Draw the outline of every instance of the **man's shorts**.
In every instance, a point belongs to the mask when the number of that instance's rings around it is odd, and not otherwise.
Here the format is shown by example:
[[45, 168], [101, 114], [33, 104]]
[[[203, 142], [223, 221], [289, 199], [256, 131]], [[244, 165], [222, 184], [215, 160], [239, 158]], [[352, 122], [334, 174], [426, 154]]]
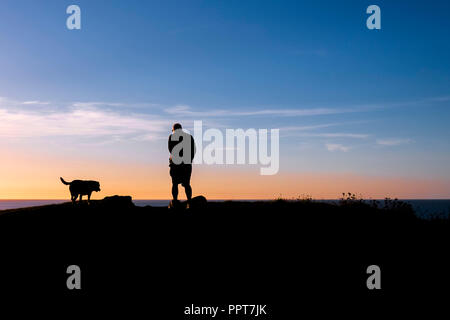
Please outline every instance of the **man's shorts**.
[[187, 186], [190, 185], [190, 181], [192, 170], [192, 164], [178, 164], [180, 165], [171, 164], [170, 167], [170, 175], [172, 179], [172, 183], [175, 184], [180, 184], [180, 182], [183, 186]]

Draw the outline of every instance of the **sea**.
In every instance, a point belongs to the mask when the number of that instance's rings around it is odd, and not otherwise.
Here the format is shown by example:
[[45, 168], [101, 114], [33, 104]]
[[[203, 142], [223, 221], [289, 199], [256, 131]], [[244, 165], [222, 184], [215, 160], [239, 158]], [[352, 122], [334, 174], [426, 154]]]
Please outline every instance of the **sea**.
[[[404, 202], [410, 203], [415, 212], [419, 217], [427, 219], [435, 217], [443, 217], [450, 218], [450, 199], [428, 199], [424, 200], [418, 199], [405, 199]], [[0, 210], [4, 210], [29, 207], [40, 206], [52, 204], [57, 204], [67, 202], [67, 200], [0, 200]], [[168, 206], [170, 200], [134, 200], [135, 206]], [[339, 200], [316, 200], [314, 201], [336, 202]], [[217, 202], [225, 201], [227, 200], [211, 200]], [[249, 200], [238, 200], [241, 201], [256, 201], [248, 199]]]

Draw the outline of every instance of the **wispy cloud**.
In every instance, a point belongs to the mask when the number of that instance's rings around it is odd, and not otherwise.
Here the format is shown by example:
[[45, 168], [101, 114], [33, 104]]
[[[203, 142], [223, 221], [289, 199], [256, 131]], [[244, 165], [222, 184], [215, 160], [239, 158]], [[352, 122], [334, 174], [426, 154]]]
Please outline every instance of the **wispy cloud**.
[[303, 137], [307, 137], [328, 138], [346, 138], [365, 139], [369, 137], [369, 135], [367, 134], [353, 133], [339, 133], [341, 132], [333, 133], [302, 133], [298, 133], [289, 135], [290, 136]]
[[42, 101], [36, 100], [31, 100], [29, 101], [25, 101], [21, 103], [24, 105], [47, 105], [51, 103], [49, 102]]
[[0, 108], [6, 108], [10, 109], [15, 108], [27, 108], [35, 106], [38, 107], [42, 107], [51, 105], [51, 101], [33, 100], [16, 100], [5, 97], [0, 97]]
[[[321, 129], [333, 127], [338, 126], [346, 126], [350, 125], [366, 123], [370, 121], [366, 120], [360, 120], [358, 121], [347, 121], [343, 122], [323, 123], [310, 125], [290, 126], [279, 127], [280, 131], [288, 135], [290, 134], [301, 133], [307, 131], [315, 131]], [[356, 134], [357, 137], [364, 138], [368, 137], [370, 135], [364, 134]], [[343, 135], [347, 135], [349, 134], [345, 134]]]
[[369, 137], [369, 135], [368, 134], [350, 133], [323, 133], [321, 134], [316, 134], [314, 135], [319, 137], [336, 138], [349, 138], [364, 139]]
[[435, 97], [427, 99], [430, 101], [443, 102], [450, 101], [450, 96], [438, 96], [440, 97]]
[[103, 101], [86, 101], [64, 102], [47, 101], [39, 100], [20, 100], [12, 99], [5, 97], [0, 97], [0, 107], [10, 108], [17, 108], [35, 106], [47, 106], [53, 109], [70, 108], [111, 108], [133, 109], [136, 108], [161, 107], [159, 104], [146, 102], [134, 103], [117, 102]]
[[70, 104], [71, 107], [78, 108], [109, 108], [114, 107], [112, 108], [132, 109], [137, 108], [154, 107], [158, 107], [159, 105], [160, 104], [152, 103], [128, 103], [116, 102], [94, 101], [86, 101], [82, 102], [80, 101], [78, 102], [74, 102]]
[[375, 142], [379, 145], [386, 146], [395, 146], [404, 144], [408, 144], [412, 142], [414, 142], [410, 139], [392, 138], [388, 138], [390, 139], [379, 139]]
[[346, 152], [350, 150], [350, 147], [342, 145], [343, 144], [327, 144], [324, 146], [328, 149], [327, 150], [332, 152], [335, 151], [339, 151]]
[[180, 116], [203, 117], [228, 117], [251, 116], [277, 116], [284, 117], [307, 116], [311, 116], [326, 115], [346, 113], [360, 111], [356, 109], [346, 108], [321, 108], [299, 109], [274, 109], [252, 110], [241, 111], [231, 110], [223, 110], [195, 111], [189, 106], [185, 105], [179, 105], [174, 107], [166, 108], [165, 112], [169, 114], [175, 114]]
[[174, 114], [187, 117], [229, 117], [252, 116], [267, 116], [290, 117], [332, 115], [350, 113], [370, 112], [379, 111], [392, 108], [410, 107], [417, 106], [429, 106], [437, 103], [450, 101], [450, 96], [444, 96], [431, 97], [407, 101], [391, 102], [377, 103], [358, 105], [354, 105], [346, 107], [333, 107], [303, 108], [281, 109], [235, 110], [216, 109], [210, 110], [201, 110], [195, 109], [188, 105], [178, 105], [171, 107], [167, 107], [163, 110], [169, 114]]
[[[0, 137], [31, 137], [54, 136], [106, 136], [115, 137], [115, 139], [148, 140], [162, 139], [170, 128], [171, 122], [181, 118], [186, 119], [187, 115], [204, 119], [209, 116], [219, 119], [223, 116], [268, 115], [314, 115], [340, 112], [334, 109], [307, 109], [297, 110], [293, 109], [248, 111], [236, 111], [214, 110], [207, 112], [193, 111], [190, 106], [182, 105], [166, 109], [156, 108], [152, 114], [138, 112], [130, 113], [131, 109], [113, 108], [108, 107], [130, 106], [124, 103], [95, 101], [87, 102], [73, 102], [61, 106], [37, 100], [31, 101], [16, 101], [3, 98], [0, 105]], [[367, 138], [368, 134], [339, 132], [325, 133], [312, 133], [307, 131], [342, 125], [342, 123], [326, 123], [312, 125], [284, 127], [281, 131], [290, 136], [329, 138], [353, 138], [360, 139]], [[206, 123], [215, 127], [226, 127], [223, 122], [210, 119]], [[45, 108], [27, 108], [34, 104], [46, 104]]]
[[[57, 103], [40, 100], [14, 100], [0, 96], [0, 137], [29, 137], [57, 135], [67, 136], [96, 135], [125, 136], [129, 139], [138, 140], [146, 140], [161, 139], [161, 134], [165, 135], [172, 122], [180, 120], [184, 123], [192, 120], [203, 119], [205, 123], [217, 127], [226, 128], [227, 118], [242, 117], [285, 117], [295, 117], [329, 115], [371, 111], [397, 106], [413, 105], [413, 102], [378, 105], [362, 105], [345, 108], [339, 107], [335, 108], [247, 109], [221, 109], [203, 110], [182, 104], [170, 107], [151, 103], [134, 103], [99, 101], [81, 101], [61, 103]], [[370, 138], [369, 134], [354, 132], [323, 132], [321, 129], [348, 124], [342, 123], [328, 123], [298, 126], [289, 126], [280, 128], [282, 136], [321, 138], [331, 139], [338, 138], [363, 139]], [[376, 140], [377, 145], [388, 146], [394, 146], [414, 142], [410, 139], [389, 138]], [[440, 96], [414, 101], [424, 103], [450, 100], [449, 96]], [[330, 143], [331, 149], [343, 151], [349, 147]], [[140, 110], [135, 108], [144, 106], [147, 108]], [[316, 130], [320, 132], [308, 132]]]
[[4, 108], [0, 108], [0, 137], [31, 137], [54, 136], [106, 136], [115, 137], [126, 136], [130, 138], [137, 137], [141, 137], [141, 139], [150, 140], [161, 136], [161, 132], [166, 132], [170, 124], [167, 120], [156, 117], [158, 116], [143, 114], [125, 114], [97, 109], [85, 109], [79, 108], [67, 111], [47, 112], [47, 113], [25, 110], [9, 110]]
[[327, 123], [325, 124], [310, 125], [302, 126], [290, 126], [278, 128], [283, 132], [287, 132], [306, 131], [320, 129], [335, 126], [341, 125], [341, 123]]
[[73, 107], [78, 108], [96, 108], [104, 106], [121, 107], [126, 106], [126, 104], [122, 103], [101, 102], [100, 102], [74, 102], [72, 105]]

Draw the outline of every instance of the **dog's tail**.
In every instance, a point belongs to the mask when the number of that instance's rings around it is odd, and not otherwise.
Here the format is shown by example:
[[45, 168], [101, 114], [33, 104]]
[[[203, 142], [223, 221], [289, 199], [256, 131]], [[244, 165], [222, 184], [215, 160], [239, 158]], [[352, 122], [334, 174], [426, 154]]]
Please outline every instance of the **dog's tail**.
[[61, 182], [66, 185], [70, 185], [70, 183], [66, 182], [61, 176], [60, 178]]

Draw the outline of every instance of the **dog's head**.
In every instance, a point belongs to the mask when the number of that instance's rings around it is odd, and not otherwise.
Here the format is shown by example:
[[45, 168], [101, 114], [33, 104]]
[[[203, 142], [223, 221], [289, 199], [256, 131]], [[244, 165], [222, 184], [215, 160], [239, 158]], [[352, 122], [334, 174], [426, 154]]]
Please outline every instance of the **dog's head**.
[[96, 181], [92, 181], [92, 187], [93, 191], [99, 192], [101, 191], [100, 187], [100, 183]]

